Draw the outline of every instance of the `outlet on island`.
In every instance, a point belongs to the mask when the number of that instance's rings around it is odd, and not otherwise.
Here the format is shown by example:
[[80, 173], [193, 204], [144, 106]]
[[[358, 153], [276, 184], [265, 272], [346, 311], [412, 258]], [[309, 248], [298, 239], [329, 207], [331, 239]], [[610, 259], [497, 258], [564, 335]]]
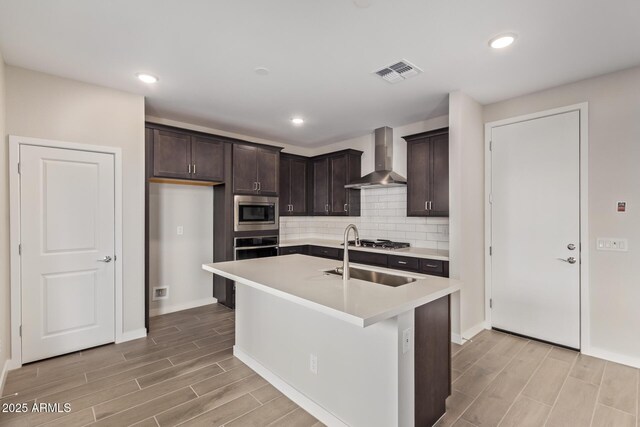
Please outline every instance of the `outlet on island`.
[[317, 375], [318, 371], [318, 363], [317, 356], [313, 354], [310, 354], [309, 364], [309, 368], [312, 373], [316, 375]]

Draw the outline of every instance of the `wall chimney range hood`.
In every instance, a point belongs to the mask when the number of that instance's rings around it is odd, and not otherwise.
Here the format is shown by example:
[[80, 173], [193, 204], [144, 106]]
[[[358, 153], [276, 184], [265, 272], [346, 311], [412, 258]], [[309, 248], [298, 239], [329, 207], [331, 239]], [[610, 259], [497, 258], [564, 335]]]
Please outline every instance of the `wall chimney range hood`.
[[389, 127], [382, 127], [374, 130], [375, 140], [375, 171], [368, 174], [356, 180], [345, 186], [345, 188], [373, 188], [399, 186], [405, 186], [407, 182], [405, 178], [392, 170], [393, 158], [393, 129]]

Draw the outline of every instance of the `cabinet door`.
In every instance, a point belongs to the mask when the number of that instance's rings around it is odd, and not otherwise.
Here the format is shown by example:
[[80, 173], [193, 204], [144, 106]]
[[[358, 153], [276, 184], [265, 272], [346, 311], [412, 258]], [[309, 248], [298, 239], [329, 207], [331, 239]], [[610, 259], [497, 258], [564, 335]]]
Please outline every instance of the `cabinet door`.
[[333, 157], [329, 159], [330, 163], [330, 215], [347, 215], [348, 211], [347, 200], [347, 190], [343, 187], [347, 184], [348, 178], [348, 169], [347, 156], [341, 156], [337, 157]]
[[285, 157], [281, 157], [280, 162], [279, 193], [279, 216], [286, 216], [291, 215], [290, 209], [291, 199], [291, 187], [292, 183], [291, 174], [291, 169], [292, 159]]
[[428, 216], [427, 203], [429, 200], [429, 193], [431, 169], [431, 147], [429, 138], [423, 138], [425, 139], [409, 142], [407, 149], [407, 216]]
[[315, 160], [313, 163], [313, 205], [312, 209], [314, 215], [327, 215], [329, 212], [329, 161], [327, 157], [323, 159]]
[[192, 178], [197, 180], [212, 181], [216, 181], [220, 182], [224, 180], [224, 143], [216, 140], [199, 137], [192, 137], [191, 143], [192, 163]]
[[244, 193], [255, 194], [257, 190], [257, 147], [238, 144], [234, 144], [233, 149], [233, 187], [234, 193]]
[[290, 160], [290, 203], [292, 206], [292, 213], [300, 215], [301, 214], [307, 214], [307, 160], [295, 158]]
[[153, 176], [160, 177], [189, 179], [191, 176], [191, 160], [190, 139], [189, 135], [161, 130], [154, 130], [153, 143]]
[[430, 198], [431, 204], [429, 212], [430, 216], [449, 216], [449, 158], [448, 135], [446, 134], [435, 136], [430, 138], [431, 148], [431, 179]]
[[264, 195], [278, 195], [279, 162], [280, 152], [258, 148], [257, 151], [257, 181], [259, 184], [259, 194]]

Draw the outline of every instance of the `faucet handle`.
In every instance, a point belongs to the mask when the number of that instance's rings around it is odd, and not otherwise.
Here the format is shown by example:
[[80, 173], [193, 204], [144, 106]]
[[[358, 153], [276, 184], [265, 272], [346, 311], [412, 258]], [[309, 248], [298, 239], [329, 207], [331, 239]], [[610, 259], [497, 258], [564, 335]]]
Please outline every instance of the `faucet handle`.
[[356, 236], [355, 239], [355, 245], [356, 247], [360, 247], [361, 246], [361, 242], [359, 238], [359, 237]]

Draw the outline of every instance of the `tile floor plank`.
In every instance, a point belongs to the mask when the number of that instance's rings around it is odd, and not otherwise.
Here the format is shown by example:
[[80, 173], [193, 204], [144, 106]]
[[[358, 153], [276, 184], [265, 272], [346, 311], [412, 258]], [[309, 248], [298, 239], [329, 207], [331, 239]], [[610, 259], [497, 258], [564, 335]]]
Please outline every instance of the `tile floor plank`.
[[259, 407], [260, 403], [249, 394], [248, 394], [234, 400], [202, 414], [179, 425], [182, 427], [203, 426], [219, 427], [226, 423], [238, 418], [247, 413]]
[[266, 404], [261, 406], [229, 423], [224, 425], [227, 427], [259, 427], [266, 426], [282, 417], [297, 408], [297, 405], [284, 396], [282, 396], [271, 401]]
[[605, 405], [628, 413], [634, 416], [637, 412], [636, 408], [638, 387], [638, 370], [634, 368], [611, 362], [607, 362], [605, 367], [599, 395], [598, 402]]
[[595, 407], [598, 390], [597, 386], [569, 376], [561, 391], [557, 401], [551, 412], [546, 424], [549, 427], [569, 426], [574, 427], [590, 426]]
[[636, 427], [636, 417], [628, 413], [600, 404], [598, 404], [596, 408], [592, 424], [590, 425], [593, 427]]
[[536, 401], [522, 395], [513, 404], [499, 425], [501, 427], [543, 427], [550, 412], [552, 407]]

